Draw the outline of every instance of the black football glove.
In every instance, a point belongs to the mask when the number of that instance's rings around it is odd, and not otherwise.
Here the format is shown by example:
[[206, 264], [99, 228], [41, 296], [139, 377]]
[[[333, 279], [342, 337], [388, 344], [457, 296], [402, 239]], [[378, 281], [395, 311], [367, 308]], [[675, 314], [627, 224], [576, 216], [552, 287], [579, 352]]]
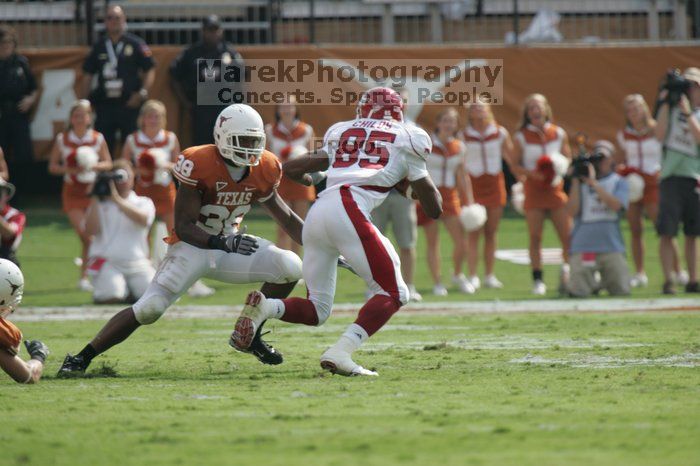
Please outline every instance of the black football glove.
[[247, 227], [244, 227], [239, 233], [226, 236], [219, 235], [217, 236], [211, 235], [208, 241], [209, 249], [220, 249], [229, 253], [236, 253], [244, 255], [252, 255], [259, 247], [257, 239], [255, 237], [246, 234]]
[[27, 341], [25, 340], [24, 344], [26, 348], [32, 359], [37, 360], [44, 363], [46, 359], [50, 353], [49, 348], [42, 342], [38, 340]]
[[337, 264], [338, 267], [343, 268], [348, 270], [352, 273], [359, 276], [357, 273], [341, 254], [338, 259]]

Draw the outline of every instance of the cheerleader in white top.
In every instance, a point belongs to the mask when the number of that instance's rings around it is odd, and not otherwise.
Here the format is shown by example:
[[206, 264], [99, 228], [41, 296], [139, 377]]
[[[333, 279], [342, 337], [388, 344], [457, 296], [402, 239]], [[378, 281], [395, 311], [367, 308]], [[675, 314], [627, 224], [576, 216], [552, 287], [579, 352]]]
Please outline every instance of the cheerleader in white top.
[[[625, 97], [623, 104], [626, 120], [626, 127], [617, 134], [617, 142], [621, 149], [618, 160], [618, 173], [627, 176], [634, 174], [640, 176], [644, 185], [641, 198], [637, 200], [631, 199], [626, 213], [631, 233], [631, 247], [636, 273], [631, 279], [631, 287], [645, 287], [648, 283], [648, 278], [645, 272], [644, 265], [643, 221], [644, 214], [654, 225], [658, 216], [659, 186], [659, 176], [662, 154], [662, 143], [656, 138], [655, 131], [656, 123], [644, 98], [639, 94], [632, 94]], [[674, 240], [674, 259], [673, 263], [676, 279], [683, 286], [687, 280], [687, 272], [680, 270], [677, 245]]]
[[494, 272], [497, 230], [507, 198], [503, 168], [504, 161], [510, 165], [513, 149], [512, 140], [507, 130], [495, 121], [490, 105], [476, 102], [467, 108], [468, 125], [461, 134], [466, 144], [465, 165], [471, 181], [475, 202], [485, 207], [487, 212], [487, 221], [482, 228], [469, 234], [467, 260], [471, 283], [477, 290], [481, 285], [477, 272], [479, 257], [479, 238], [484, 235], [485, 288], [502, 288], [503, 284], [496, 278]]
[[82, 99], [74, 103], [70, 109], [68, 129], [58, 134], [51, 151], [48, 170], [53, 175], [63, 176], [62, 201], [62, 207], [81, 242], [82, 249], [81, 256], [81, 276], [79, 284], [79, 288], [85, 291], [91, 291], [92, 287], [87, 277], [87, 255], [91, 239], [84, 232], [84, 220], [87, 209], [90, 203], [90, 193], [97, 171], [109, 170], [112, 164], [110, 155], [103, 135], [92, 128], [93, 122], [93, 112], [89, 100]]
[[[458, 138], [459, 128], [458, 112], [453, 108], [448, 108], [438, 114], [435, 131], [432, 135], [432, 153], [428, 155], [426, 165], [432, 179], [441, 194], [443, 212], [440, 218], [452, 239], [452, 255], [454, 271], [452, 281], [462, 293], [472, 294], [476, 290], [461, 270], [465, 258], [467, 243], [466, 234], [459, 219], [460, 206], [474, 203], [470, 180], [464, 166], [465, 144]], [[448, 293], [441, 280], [439, 230], [437, 222], [429, 218], [422, 209], [417, 208], [418, 225], [423, 227], [426, 234], [428, 264], [434, 283], [433, 293], [438, 296], [444, 296]]]
[[553, 183], [554, 175], [550, 158], [558, 153], [571, 160], [571, 151], [565, 131], [552, 123], [552, 110], [546, 98], [540, 94], [531, 94], [524, 102], [521, 125], [514, 138], [513, 172], [519, 178], [524, 180], [525, 199], [524, 203], [525, 215], [529, 233], [529, 250], [533, 279], [533, 295], [546, 295], [546, 287], [543, 280], [542, 261], [542, 237], [545, 219], [549, 217], [553, 223], [561, 244], [564, 262], [560, 273], [560, 293], [567, 293], [569, 270], [568, 261], [569, 243], [572, 221], [566, 209], [567, 196], [564, 191], [563, 182]]

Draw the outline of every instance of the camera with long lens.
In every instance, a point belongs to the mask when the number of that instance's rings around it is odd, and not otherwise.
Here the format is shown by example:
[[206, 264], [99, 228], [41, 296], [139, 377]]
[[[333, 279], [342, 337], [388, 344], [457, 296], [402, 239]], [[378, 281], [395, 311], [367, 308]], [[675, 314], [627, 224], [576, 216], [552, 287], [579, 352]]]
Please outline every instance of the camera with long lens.
[[692, 84], [692, 82], [683, 77], [679, 69], [668, 70], [665, 79], [661, 86], [661, 90], [667, 90], [668, 94], [666, 100], [671, 107], [675, 106], [680, 102], [681, 96], [685, 94], [687, 96]]
[[589, 151], [586, 146], [587, 137], [582, 133], [578, 133], [575, 138], [578, 145], [578, 154], [572, 161], [572, 176], [581, 179], [589, 178], [589, 165], [595, 164], [605, 158], [605, 155], [598, 151]]
[[111, 196], [111, 192], [109, 184], [110, 180], [116, 183], [127, 181], [128, 177], [128, 172], [121, 168], [113, 170], [98, 173], [90, 195], [99, 197], [101, 199]]

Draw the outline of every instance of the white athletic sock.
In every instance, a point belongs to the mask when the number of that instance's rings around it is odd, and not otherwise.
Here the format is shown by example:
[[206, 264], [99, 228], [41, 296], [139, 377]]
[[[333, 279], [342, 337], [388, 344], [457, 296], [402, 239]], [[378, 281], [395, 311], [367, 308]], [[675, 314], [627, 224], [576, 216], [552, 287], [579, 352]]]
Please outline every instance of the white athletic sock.
[[281, 299], [267, 298], [266, 303], [269, 307], [269, 311], [272, 318], [279, 319], [283, 316], [285, 311], [285, 307], [284, 303]]
[[369, 337], [366, 331], [360, 326], [354, 323], [349, 325], [347, 329], [339, 339], [334, 346], [335, 348], [351, 354], [359, 348]]

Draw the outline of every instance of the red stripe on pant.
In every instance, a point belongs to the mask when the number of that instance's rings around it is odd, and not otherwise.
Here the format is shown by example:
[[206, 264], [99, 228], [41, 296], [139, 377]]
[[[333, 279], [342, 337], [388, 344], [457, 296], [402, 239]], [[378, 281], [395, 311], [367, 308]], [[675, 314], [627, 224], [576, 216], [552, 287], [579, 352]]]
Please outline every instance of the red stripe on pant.
[[372, 224], [361, 211], [354, 200], [348, 185], [343, 185], [340, 189], [341, 200], [346, 211], [361, 241], [367, 260], [369, 264], [372, 277], [379, 285], [386, 292], [401, 306], [400, 296], [396, 279], [396, 273], [393, 262], [380, 238], [377, 234]]

